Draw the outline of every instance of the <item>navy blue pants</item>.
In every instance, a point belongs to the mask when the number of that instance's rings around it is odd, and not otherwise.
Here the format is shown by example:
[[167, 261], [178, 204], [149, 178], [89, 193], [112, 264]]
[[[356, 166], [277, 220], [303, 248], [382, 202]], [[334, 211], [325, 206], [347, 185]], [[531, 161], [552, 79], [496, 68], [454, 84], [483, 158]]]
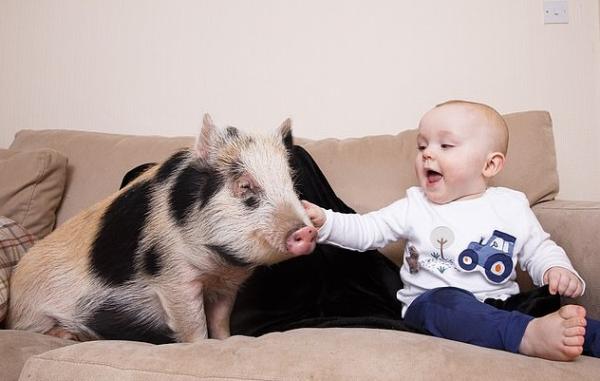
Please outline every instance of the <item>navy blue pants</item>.
[[[413, 328], [426, 331], [435, 336], [490, 348], [499, 349], [517, 353], [526, 328], [533, 317], [517, 311], [506, 311], [481, 302], [471, 293], [462, 289], [451, 287], [444, 287], [428, 291], [414, 300], [405, 313], [405, 323]], [[584, 347], [584, 354], [600, 358], [600, 321], [587, 319], [586, 333]]]

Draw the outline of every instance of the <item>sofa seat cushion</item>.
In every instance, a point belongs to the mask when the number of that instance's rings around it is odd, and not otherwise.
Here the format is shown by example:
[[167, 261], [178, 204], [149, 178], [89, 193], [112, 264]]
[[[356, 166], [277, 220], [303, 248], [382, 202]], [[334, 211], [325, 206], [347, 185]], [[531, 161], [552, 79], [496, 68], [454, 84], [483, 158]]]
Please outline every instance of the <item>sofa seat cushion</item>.
[[4, 216], [0, 216], [0, 328], [7, 312], [9, 291], [9, 279], [14, 267], [26, 252], [35, 242], [35, 237], [22, 227], [12, 220]]
[[44, 237], [52, 231], [56, 221], [56, 213], [62, 198], [66, 182], [67, 158], [52, 149], [43, 148], [30, 151], [22, 151], [7, 149], [0, 149], [0, 202], [0, 216], [8, 217], [24, 227], [39, 239]]
[[64, 347], [32, 357], [26, 364], [21, 375], [22, 380], [32, 379], [53, 381], [83, 379], [104, 380], [137, 380], [141, 381], [166, 380], [329, 380], [392, 380], [407, 379], [430, 380], [450, 379], [471, 380], [516, 380], [553, 379], [594, 380], [600, 372], [600, 360], [583, 356], [572, 363], [553, 362], [412, 333], [371, 329], [328, 328], [324, 329], [302, 329], [268, 334], [257, 338], [234, 336], [222, 341], [211, 339], [189, 344], [154, 345], [136, 342], [96, 341]]

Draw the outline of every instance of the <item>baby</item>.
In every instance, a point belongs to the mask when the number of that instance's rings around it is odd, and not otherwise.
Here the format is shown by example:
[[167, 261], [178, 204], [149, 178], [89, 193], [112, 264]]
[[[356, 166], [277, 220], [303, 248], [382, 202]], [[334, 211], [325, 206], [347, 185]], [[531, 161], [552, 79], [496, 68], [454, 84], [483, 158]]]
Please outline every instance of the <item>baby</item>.
[[415, 167], [420, 186], [407, 189], [407, 197], [379, 210], [363, 215], [334, 213], [303, 200], [305, 208], [315, 227], [319, 228], [319, 242], [359, 251], [380, 248], [391, 242], [401, 239], [407, 239], [404, 262], [400, 272], [404, 287], [396, 293], [402, 305], [405, 322], [415, 328], [425, 330], [436, 336], [548, 359], [570, 361], [583, 353], [600, 356], [600, 339], [596, 339], [600, 322], [587, 319], [584, 307], [568, 304], [553, 313], [537, 318], [515, 311], [505, 311], [482, 302], [489, 298], [504, 300], [519, 293], [515, 270], [516, 262], [529, 273], [536, 285], [548, 284], [550, 293], [575, 298], [584, 292], [585, 284], [573, 267], [564, 250], [553, 242], [538, 222], [523, 193], [502, 187], [488, 187], [489, 180], [503, 170], [508, 142], [508, 131], [505, 121], [497, 111], [487, 105], [464, 101], [449, 101], [435, 107], [424, 115], [419, 124]]

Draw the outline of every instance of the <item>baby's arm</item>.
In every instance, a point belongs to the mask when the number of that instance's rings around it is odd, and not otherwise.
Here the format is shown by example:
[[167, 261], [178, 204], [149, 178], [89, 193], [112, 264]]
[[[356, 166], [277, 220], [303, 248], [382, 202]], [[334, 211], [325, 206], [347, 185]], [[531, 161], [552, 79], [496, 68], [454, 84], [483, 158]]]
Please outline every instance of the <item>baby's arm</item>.
[[325, 243], [352, 250], [364, 251], [383, 247], [389, 243], [405, 237], [406, 225], [407, 202], [405, 198], [379, 210], [362, 215], [338, 213], [324, 209], [303, 199], [302, 203], [313, 225], [319, 229], [318, 242]]
[[570, 271], [562, 267], [552, 267], [544, 273], [543, 279], [544, 283], [549, 285], [549, 292], [553, 295], [557, 293], [562, 296], [573, 298], [580, 296], [583, 292], [583, 284], [577, 275]]

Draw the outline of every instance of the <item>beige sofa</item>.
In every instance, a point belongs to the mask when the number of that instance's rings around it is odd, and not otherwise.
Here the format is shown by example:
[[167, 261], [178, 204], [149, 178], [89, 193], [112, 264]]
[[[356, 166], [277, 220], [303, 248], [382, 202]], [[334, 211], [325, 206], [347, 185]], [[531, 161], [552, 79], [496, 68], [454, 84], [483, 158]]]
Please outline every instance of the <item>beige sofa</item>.
[[[353, 328], [312, 328], [267, 334], [258, 338], [237, 336], [221, 341], [212, 339], [192, 344], [153, 345], [139, 342], [101, 341], [78, 343], [23, 331], [0, 330], [0, 380], [113, 380], [438, 380], [442, 379], [529, 380], [597, 380], [600, 376], [600, 359], [583, 356], [571, 363], [553, 362], [407, 332]], [[577, 301], [587, 307], [590, 317], [600, 318], [600, 255], [597, 242], [600, 223], [600, 203], [555, 200], [559, 185], [550, 115], [545, 112], [534, 111], [505, 115], [511, 134], [507, 167], [495, 183], [525, 191], [542, 224], [567, 251], [575, 266], [587, 282], [587, 293]], [[140, 163], [161, 160], [176, 149], [190, 145], [193, 138], [144, 137], [61, 130], [25, 131], [17, 133], [10, 151], [31, 152], [50, 147], [68, 159], [65, 190], [56, 214], [58, 226], [84, 208], [115, 191], [125, 173]], [[406, 188], [416, 183], [412, 167], [415, 153], [415, 130], [393, 135], [350, 139], [298, 140], [313, 156], [331, 183], [339, 197], [359, 212], [376, 209], [402, 196]], [[399, 244], [384, 250], [398, 264], [402, 254]], [[519, 277], [523, 290], [532, 286], [527, 277]], [[301, 126], [295, 132], [302, 135]]]

